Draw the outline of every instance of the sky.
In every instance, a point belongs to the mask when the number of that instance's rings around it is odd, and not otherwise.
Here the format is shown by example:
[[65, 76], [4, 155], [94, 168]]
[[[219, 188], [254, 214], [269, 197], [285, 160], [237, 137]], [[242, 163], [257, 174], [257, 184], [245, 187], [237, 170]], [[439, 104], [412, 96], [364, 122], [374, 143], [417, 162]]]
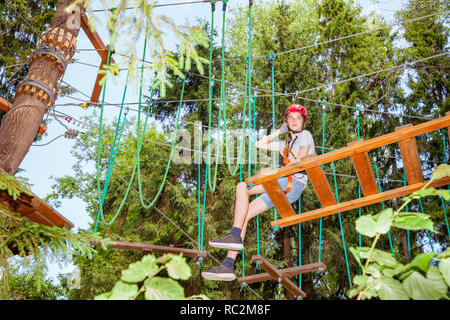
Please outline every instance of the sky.
[[[51, 177], [59, 177], [75, 174], [72, 168], [75, 163], [75, 158], [70, 154], [76, 140], [61, 137], [45, 146], [32, 146], [20, 166], [24, 171], [20, 175], [28, 178], [32, 186], [32, 191], [42, 199], [51, 192], [54, 181]], [[68, 66], [64, 76], [64, 81], [70, 84], [83, 93], [77, 93], [72, 96], [86, 101], [86, 94], [90, 97], [97, 74], [98, 68], [77, 63], [73, 63]], [[187, 22], [194, 24], [196, 17], [205, 18], [209, 21], [211, 16], [211, 11], [209, 3], [201, 3], [167, 7], [155, 8], [155, 13], [167, 16], [181, 25]], [[87, 229], [92, 222], [85, 209], [85, 204], [79, 199], [62, 199], [62, 206], [55, 209], [75, 225], [73, 232], [82, 229]], [[388, 21], [392, 21], [393, 13], [402, 6], [403, 1], [381, 1], [360, 0], [354, 1], [362, 6], [364, 15], [374, 11], [383, 16]], [[127, 72], [123, 70], [117, 80], [108, 80], [106, 87], [106, 102], [113, 103], [121, 102], [123, 89]], [[35, 144], [45, 144], [64, 133], [66, 129], [56, 121], [52, 121], [47, 130], [48, 136]], [[92, 113], [91, 109], [86, 110], [76, 106], [57, 106], [56, 110], [67, 114], [76, 119]], [[83, 50], [76, 53], [74, 58], [83, 62], [98, 66], [100, 62], [100, 57], [96, 52]], [[58, 273], [66, 273], [74, 270], [74, 266], [70, 264], [61, 268], [53, 264], [50, 267], [49, 277], [54, 279]], [[81, 29], [76, 43], [78, 49], [93, 49], [92, 45]], [[111, 121], [119, 115], [119, 108], [113, 107], [104, 107], [105, 118]], [[105, 28], [97, 21], [96, 25], [97, 31], [104, 42], [108, 44], [108, 35]], [[218, 2], [216, 6], [215, 24], [221, 27], [222, 19], [222, 4]], [[232, 8], [238, 5], [249, 5], [247, 0], [230, 0], [227, 8]], [[59, 97], [55, 104], [78, 103], [80, 102], [68, 97]], [[137, 96], [130, 89], [125, 101], [130, 102], [138, 101]], [[103, 5], [101, 0], [92, 0], [92, 7], [96, 9], [102, 9]], [[169, 34], [166, 42], [175, 45], [177, 41]], [[65, 124], [74, 129], [83, 130], [82, 128], [72, 123]], [[171, 0], [167, 1], [159, 1], [159, 3], [169, 3], [182, 2], [182, 0]], [[116, 51], [121, 52], [127, 52], [125, 48], [119, 46]], [[103, 13], [94, 13], [98, 20], [102, 18]], [[254, 6], [258, 6], [258, 0], [254, 0]], [[193, 0], [183, 0], [188, 3]], [[204, 98], [208, 96], [207, 91]]]

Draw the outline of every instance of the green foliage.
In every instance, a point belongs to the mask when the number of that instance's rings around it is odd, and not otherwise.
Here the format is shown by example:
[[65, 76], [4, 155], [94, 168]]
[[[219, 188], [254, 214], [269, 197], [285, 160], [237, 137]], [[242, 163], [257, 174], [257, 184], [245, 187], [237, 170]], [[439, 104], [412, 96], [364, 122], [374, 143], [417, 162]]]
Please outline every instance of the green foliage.
[[[431, 181], [421, 189], [408, 196], [403, 198], [404, 204], [396, 211], [390, 208], [384, 210], [376, 215], [368, 215], [360, 217], [356, 222], [356, 228], [361, 234], [371, 238], [375, 237], [371, 247], [350, 248], [351, 252], [363, 271], [362, 275], [356, 275], [353, 280], [355, 286], [348, 291], [349, 298], [358, 295], [358, 299], [369, 299], [377, 297], [383, 300], [433, 300], [447, 298], [446, 294], [449, 290], [449, 278], [450, 268], [449, 264], [450, 248], [439, 254], [433, 253], [424, 253], [417, 256], [408, 264], [404, 265], [396, 260], [390, 253], [374, 248], [381, 234], [385, 234], [393, 227], [408, 230], [417, 230], [426, 229], [434, 232], [434, 227], [429, 215], [420, 213], [401, 212], [402, 208], [414, 199], [418, 199], [430, 196], [439, 196], [443, 194], [437, 190], [425, 188], [434, 180], [450, 176], [450, 165], [441, 164], [433, 173]], [[438, 267], [434, 266], [433, 262], [437, 263]], [[444, 197], [448, 200], [448, 194]], [[363, 267], [363, 260], [366, 261]]]
[[8, 174], [2, 171], [0, 171], [0, 190], [6, 190], [9, 196], [11, 196], [15, 201], [21, 193], [24, 193], [30, 195], [32, 194], [30, 190], [30, 185], [28, 184], [26, 179], [15, 177]]
[[[175, 280], [188, 280], [191, 276], [191, 271], [182, 255], [166, 254], [157, 259], [154, 255], [145, 255], [140, 261], [130, 264], [128, 269], [122, 271], [122, 275], [119, 281], [117, 281], [111, 291], [102, 294], [95, 297], [96, 300], [132, 300], [145, 298], [147, 300], [180, 300], [185, 299], [184, 290], [182, 286]], [[208, 299], [203, 295], [192, 297], [190, 299]], [[156, 275], [161, 275], [165, 271], [169, 276], [169, 278], [158, 276]]]
[[[363, 16], [359, 7], [349, 0], [309, 1], [258, 1], [252, 10], [252, 85], [264, 93], [256, 99], [256, 130], [272, 129], [271, 67], [266, 57], [270, 53], [299, 48], [303, 49], [275, 56], [275, 93], [305, 91], [297, 96], [297, 102], [306, 106], [311, 117], [305, 127], [311, 132], [317, 146], [323, 143], [325, 152], [345, 146], [357, 138], [356, 110], [340, 106], [362, 106], [360, 117], [360, 138], [368, 139], [393, 131], [400, 123], [389, 112], [403, 111], [409, 114], [436, 117], [448, 108], [445, 93], [439, 100], [439, 91], [428, 92], [426, 86], [438, 87], [448, 79], [442, 61], [435, 65], [410, 65], [412, 73], [417, 70], [422, 80], [416, 94], [427, 93], [418, 100], [404, 91], [402, 70], [379, 73], [339, 84], [335, 82], [441, 52], [428, 45], [426, 54], [417, 54], [426, 47], [419, 39], [421, 33], [428, 32], [427, 24], [405, 24], [403, 28], [414, 29], [415, 39], [411, 51], [399, 49], [398, 40], [405, 39], [391, 28], [365, 33], [377, 27], [387, 26], [387, 22], [377, 15]], [[98, 226], [101, 234], [164, 245], [170, 244], [197, 247], [198, 243], [191, 238], [199, 237], [197, 211], [197, 188], [200, 183], [202, 196], [206, 165], [196, 166], [197, 153], [191, 153], [192, 164], [171, 165], [166, 183], [155, 205], [175, 223], [168, 222], [156, 209], [143, 210], [136, 192], [132, 191], [116, 223], [111, 226]], [[426, 192], [448, 200], [448, 191], [438, 189], [411, 194], [408, 212], [380, 211], [381, 204], [355, 210], [343, 216], [343, 231], [347, 246], [359, 243], [358, 232], [373, 234], [375, 229], [380, 235], [378, 242], [381, 248], [389, 247], [386, 234], [389, 230], [397, 260], [376, 250], [372, 252], [382, 264], [368, 268], [369, 275], [385, 272], [394, 276], [411, 255], [418, 257], [424, 230], [445, 230], [444, 214], [427, 215], [441, 207], [435, 196], [421, 197]], [[170, 151], [164, 144], [170, 144], [178, 105], [170, 101], [179, 99], [183, 81], [168, 64], [189, 65], [184, 46], [180, 45], [181, 52], [168, 53], [167, 77], [173, 80], [166, 90], [157, 87], [157, 103], [150, 104], [149, 109], [163, 129], [162, 135], [153, 127], [146, 133], [141, 156], [141, 168], [143, 191], [146, 198], [152, 199], [159, 188]], [[225, 57], [233, 59], [225, 62], [225, 96], [232, 99], [226, 101], [227, 130], [241, 128], [242, 119], [249, 118], [243, 111], [245, 72], [245, 58], [248, 53], [248, 8], [244, 5], [227, 15]], [[320, 259], [328, 266], [324, 273], [302, 274], [302, 287], [311, 299], [345, 299], [348, 286], [343, 243], [337, 215], [324, 218]], [[96, 159], [96, 121], [91, 118], [86, 121], [92, 127], [75, 147], [72, 153], [78, 161], [74, 168], [76, 175], [56, 178], [51, 200], [58, 201], [62, 198], [81, 197], [87, 205], [88, 214], [95, 219], [98, 208], [95, 175], [87, 169]], [[90, 299], [103, 292], [111, 292], [121, 270], [138, 259], [135, 254], [108, 251], [98, 251], [93, 260], [82, 258], [75, 260], [82, 271], [83, 287], [79, 292], [72, 291], [73, 298]], [[223, 236], [223, 231], [230, 228], [234, 210], [235, 186], [241, 180], [236, 176], [230, 176], [226, 166], [219, 165], [217, 173], [217, 189], [213, 192], [207, 191], [204, 242]], [[270, 227], [273, 211], [259, 217], [259, 248], [270, 259], [281, 261], [277, 267], [296, 266], [298, 259], [298, 227], [275, 231]], [[182, 128], [188, 130], [192, 139], [197, 132], [193, 126], [195, 120], [208, 124], [208, 79], [197, 75], [202, 72], [202, 66], [192, 62], [192, 73], [187, 73]], [[256, 298], [249, 290], [240, 290], [235, 284], [202, 281], [199, 269], [193, 269], [191, 278], [184, 283], [186, 295], [203, 293], [218, 299]], [[376, 155], [382, 190], [394, 188], [403, 177], [399, 151], [391, 146], [371, 152]], [[136, 120], [129, 118], [114, 169], [125, 179], [129, 179], [136, 153]], [[341, 202], [354, 199], [358, 194], [358, 180], [345, 175], [356, 175], [351, 159], [335, 162], [338, 194]], [[301, 264], [317, 262], [319, 255], [319, 220], [301, 224]], [[419, 141], [419, 153], [424, 162], [424, 174], [430, 173], [433, 161], [443, 162], [441, 137], [432, 133], [430, 139]], [[235, 266], [239, 275], [245, 262], [246, 274], [258, 271], [249, 259], [257, 251], [256, 222], [252, 220], [247, 229], [245, 258], [239, 258]], [[115, 212], [123, 198], [126, 184], [113, 173], [104, 205], [104, 213]], [[105, 125], [100, 165], [103, 176], [106, 170], [114, 133], [113, 126]], [[302, 195], [301, 212], [321, 207], [310, 183]], [[281, 124], [285, 107], [292, 102], [292, 97], [275, 95], [275, 127]], [[252, 287], [264, 300], [276, 297], [277, 283], [266, 282]], [[350, 270], [354, 273], [369, 255], [370, 247], [368, 237], [362, 236], [359, 263], [350, 260]], [[383, 296], [405, 294], [389, 278], [382, 278], [380, 291]], [[215, 99], [212, 103], [212, 127], [218, 127], [220, 105]], [[309, 99], [326, 101], [324, 141], [322, 141], [322, 105]], [[441, 39], [447, 29], [431, 28], [430, 39]], [[432, 236], [444, 247], [448, 241], [447, 235], [435, 232]], [[212, 75], [220, 79], [221, 67], [219, 63], [212, 63]], [[209, 252], [219, 260], [224, 258], [224, 251], [208, 248]], [[200, 56], [206, 56], [209, 50], [198, 44], [194, 46]], [[213, 46], [212, 60], [219, 60], [221, 48]], [[212, 98], [219, 98], [220, 91], [216, 82]], [[356, 33], [361, 35], [337, 41], [333, 39]], [[248, 162], [242, 165], [242, 178], [246, 179]], [[425, 215], [421, 214], [418, 199], [424, 200]], [[326, 165], [324, 169], [332, 184], [331, 167]], [[198, 28], [209, 34], [208, 25], [199, 23]], [[118, 291], [133, 291], [134, 286], [121, 286]], [[396, 207], [396, 199], [383, 203], [388, 207]], [[411, 248], [406, 241], [406, 232], [411, 232]], [[409, 13], [407, 18], [422, 15], [420, 11]], [[355, 284], [374, 280], [355, 278]], [[206, 146], [205, 131], [203, 127], [203, 152]], [[442, 75], [426, 78], [426, 72]], [[356, 224], [359, 211], [365, 217]], [[409, 54], [420, 43], [415, 56]], [[308, 90], [323, 85], [329, 85], [318, 90]], [[210, 267], [213, 262], [206, 261], [204, 268]], [[293, 241], [282, 241], [286, 234]], [[192, 237], [187, 237], [175, 224]], [[268, 166], [260, 163], [256, 169]]]
[[[123, 0], [117, 7], [110, 9], [111, 4], [105, 2], [104, 11], [107, 17], [106, 23], [110, 37], [109, 45], [113, 51], [121, 34], [134, 35], [128, 38], [125, 44], [130, 55], [121, 62], [111, 65], [101, 72], [106, 75], [102, 80], [103, 84], [110, 75], [118, 75], [119, 65], [127, 65], [131, 75], [130, 79], [139, 84], [138, 69], [145, 64], [136, 57], [136, 41], [144, 34], [147, 40], [150, 53], [153, 62], [152, 69], [156, 75], [154, 87], [159, 87], [161, 97], [165, 98], [167, 87], [173, 87], [169, 70], [179, 77], [184, 78], [183, 69], [189, 71], [193, 61], [199, 72], [204, 73], [203, 64], [209, 64], [208, 60], [199, 55], [196, 46], [197, 45], [207, 48], [209, 44], [208, 38], [201, 27], [197, 28], [186, 26], [178, 26], [168, 17], [152, 13], [156, 2], [144, 0]], [[173, 53], [167, 50], [163, 36], [168, 30], [174, 33], [180, 42], [179, 51], [179, 58], [177, 62]], [[86, 8], [87, 12], [92, 12], [91, 0], [76, 0], [66, 8], [68, 12], [80, 5]], [[89, 23], [93, 29], [94, 23], [91, 13]]]
[[66, 298], [68, 291], [66, 287], [54, 284], [52, 280], [46, 279], [42, 279], [39, 289], [35, 280], [34, 281], [35, 275], [31, 272], [22, 272], [17, 268], [12, 267], [9, 271], [8, 284], [8, 299], [13, 300], [60, 300]]
[[[3, 272], [2, 276], [5, 280], [0, 288], [0, 295], [7, 298], [10, 297], [8, 287], [10, 283], [8, 279], [9, 273], [9, 265], [7, 258], [13, 255], [17, 254], [21, 256], [30, 256], [23, 262], [30, 267], [30, 274], [26, 280], [33, 279], [34, 284], [28, 283], [39, 293], [43, 285], [48, 286], [48, 282], [43, 282], [43, 276], [47, 267], [47, 261], [70, 261], [71, 254], [74, 250], [83, 255], [91, 255], [94, 251], [90, 246], [90, 242], [101, 240], [104, 246], [110, 243], [108, 239], [104, 239], [98, 234], [91, 234], [90, 232], [80, 231], [76, 234], [64, 228], [45, 226], [31, 221], [10, 210], [2, 204], [0, 206], [0, 267], [2, 267]], [[9, 195], [16, 199], [20, 194], [25, 193], [30, 194], [28, 187], [24, 185], [14, 177], [0, 172], [0, 179], [2, 183], [2, 189], [8, 190]], [[15, 275], [19, 282], [23, 280], [19, 275]]]

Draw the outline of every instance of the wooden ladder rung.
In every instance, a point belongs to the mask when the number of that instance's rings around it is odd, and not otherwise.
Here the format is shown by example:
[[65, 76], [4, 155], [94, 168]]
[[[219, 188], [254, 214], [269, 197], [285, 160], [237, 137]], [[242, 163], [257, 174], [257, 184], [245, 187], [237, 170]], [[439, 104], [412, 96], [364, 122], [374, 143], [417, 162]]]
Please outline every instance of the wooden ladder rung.
[[[312, 184], [320, 202], [323, 208], [331, 205], [335, 205], [337, 202], [330, 185], [328, 180], [325, 175], [325, 174], [321, 165], [306, 170], [308, 177]], [[301, 158], [304, 160], [318, 156], [314, 154]]]
[[[351, 157], [361, 186], [362, 191], [364, 196], [367, 196], [378, 193], [378, 187], [374, 176], [369, 157], [367, 152], [363, 152], [355, 154]], [[356, 144], [365, 141], [361, 139], [360, 140], [349, 142], [347, 146], [355, 145]]]
[[295, 213], [284, 192], [280, 186], [277, 180], [271, 180], [262, 184], [265, 190], [269, 196], [278, 212], [283, 218], [295, 215]]
[[[298, 214], [294, 216], [270, 222], [273, 227], [277, 226], [284, 227], [308, 221], [337, 213], [343, 213], [347, 211], [369, 205], [396, 198], [399, 198], [410, 194], [424, 187], [429, 181], [426, 181], [402, 187], [353, 200], [344, 202], [324, 208], [322, 208]], [[450, 177], [444, 177], [444, 178], [432, 181], [428, 187], [432, 188], [432, 187], [436, 188], [450, 184]]]
[[[421, 163], [418, 151], [416, 139], [415, 137], [411, 137], [398, 142], [402, 156], [404, 168], [405, 170], [407, 181], [409, 185], [419, 183], [424, 181], [422, 170]], [[412, 124], [407, 124], [403, 126], [395, 128], [395, 132], [405, 127], [412, 127]]]

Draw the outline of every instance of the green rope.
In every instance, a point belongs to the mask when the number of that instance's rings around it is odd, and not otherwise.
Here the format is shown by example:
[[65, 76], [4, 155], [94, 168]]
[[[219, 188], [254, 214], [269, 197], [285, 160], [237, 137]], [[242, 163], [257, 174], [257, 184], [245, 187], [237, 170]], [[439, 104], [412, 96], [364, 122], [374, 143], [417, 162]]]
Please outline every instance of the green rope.
[[[125, 96], [126, 94], [127, 85], [126, 84], [124, 89], [120, 111], [114, 135], [113, 144], [111, 149], [111, 153], [109, 159], [107, 171], [105, 179], [105, 182], [103, 190], [99, 208], [94, 228], [94, 232], [96, 232], [100, 216], [100, 211], [103, 206], [104, 201], [107, 193], [108, 188], [118, 149], [119, 149], [121, 137], [126, 120], [127, 112], [124, 113], [124, 116], [121, 127], [120, 125], [123, 109]], [[127, 74], [127, 83], [128, 81], [129, 71]]]
[[[433, 242], [431, 238], [428, 230], [426, 230], [427, 235], [430, 245], [432, 252], [435, 253]], [[419, 203], [422, 214], [424, 214], [424, 212], [421, 199], [419, 197]]]
[[[275, 132], [276, 128], [275, 107], [275, 72], [274, 67], [275, 69], [274, 61], [276, 57], [276, 53], [272, 53], [267, 57], [269, 57], [269, 61], [271, 65], [271, 83], [272, 95], [271, 93], [272, 99], [272, 133]], [[278, 154], [276, 151], [272, 151], [272, 168], [276, 169], [277, 165], [277, 160]], [[274, 208], [274, 220], [277, 220], [277, 210], [278, 209]], [[272, 227], [275, 232], [279, 229], [279, 226]]]
[[[345, 240], [342, 223], [341, 215], [340, 211], [338, 216], [339, 218], [340, 227], [341, 231], [341, 235], [343, 243], [345, 257], [346, 263], [347, 273], [350, 287], [352, 287], [351, 275], [350, 273], [348, 260], [346, 247]], [[339, 204], [339, 199], [337, 185], [337, 181], [335, 172], [334, 161], [330, 164], [332, 164], [332, 167], [334, 179], [335, 191], [337, 204]]]
[[[324, 154], [325, 132], [325, 112], [326, 104], [324, 103], [322, 103], [322, 154]], [[322, 238], [322, 228], [323, 230], [322, 223], [322, 217], [320, 218], [319, 227], [319, 257], [318, 261], [321, 262], [321, 256]], [[320, 271], [317, 272], [320, 273]], [[322, 167], [323, 169], [323, 164]]]
[[[209, 67], [209, 83], [210, 91], [209, 89], [208, 110], [208, 134], [207, 151], [206, 172], [209, 176], [209, 180], [207, 179], [211, 191], [215, 191], [217, 179], [218, 167], [218, 154], [220, 142], [220, 127], [221, 109], [219, 108], [218, 136], [219, 136], [218, 142], [216, 150], [215, 162], [216, 162], [215, 168], [214, 179], [211, 178], [211, 171], [209, 167], [209, 164], [211, 160], [211, 152], [210, 148], [211, 138], [212, 107], [212, 100], [214, 80], [212, 78], [212, 64], [213, 42], [214, 24], [215, 0], [211, 0], [211, 21], [210, 44]], [[214, 181], [212, 185], [211, 183], [212, 179]]]
[[198, 180], [197, 184], [198, 198], [198, 238], [197, 242], [198, 244], [198, 248], [200, 248], [200, 240], [201, 234], [200, 236], [201, 230], [201, 197], [201, 170], [202, 150], [202, 142], [201, 144], [202, 129], [201, 124], [198, 128], [198, 143], [199, 147], [198, 154]]
[[[224, 131], [224, 140], [226, 152], [226, 159], [229, 172], [231, 176], [235, 176], [239, 168], [237, 164], [233, 170], [230, 162], [229, 147], [228, 143], [227, 124], [226, 108], [225, 89], [225, 48], [225, 41], [226, 11], [226, 7], [227, 1], [223, 1], [223, 16], [222, 31], [221, 54], [221, 82], [220, 101], [223, 117], [224, 125], [223, 123]], [[239, 147], [237, 163], [239, 166], [242, 161], [242, 156], [244, 148], [244, 142], [243, 140], [245, 124], [245, 119], [246, 118], [242, 117], [242, 129], [239, 136]], [[246, 108], [247, 102], [245, 99], [242, 114], [243, 116], [246, 112]], [[245, 81], [245, 96], [247, 93], [247, 79]]]
[[[357, 138], [359, 141], [360, 137], [360, 110], [358, 106], [356, 111], [357, 117]], [[361, 198], [361, 185], [358, 178], [358, 198]], [[362, 237], [361, 233], [358, 233], [359, 242], [359, 248], [361, 248], [362, 244]], [[362, 209], [360, 206], [358, 209], [358, 215], [359, 219], [361, 217]], [[360, 276], [362, 271], [360, 265], [358, 268], [358, 273]]]
[[[441, 129], [441, 131], [443, 142], [444, 154], [444, 158], [446, 165], [448, 162], [447, 153], [446, 140], [445, 136], [444, 129]], [[447, 218], [446, 207], [445, 203], [441, 195], [440, 197], [443, 209], [445, 219], [448, 233], [450, 240], [450, 230], [448, 220]]]
[[[179, 127], [179, 122], [181, 113], [181, 109], [183, 101], [183, 97], [185, 88], [185, 77], [183, 80], [181, 92], [179, 105], [177, 113], [177, 117], [176, 126], [172, 143], [168, 162], [166, 168], [162, 183], [161, 183], [158, 191], [154, 198], [150, 203], [151, 204], [146, 205], [144, 201], [142, 189], [142, 184], [140, 170], [140, 156], [142, 144], [145, 134], [145, 126], [142, 133], [142, 138], [137, 151], [137, 162], [138, 178], [139, 196], [141, 204], [145, 209], [151, 208], [155, 203], [162, 191], [166, 181], [170, 167], [174, 149], [175, 144], [177, 139], [177, 135]], [[141, 105], [140, 101], [141, 97], [139, 97], [139, 114], [141, 111]], [[147, 113], [146, 123], [149, 115], [148, 111]], [[138, 133], [139, 131], [139, 121], [138, 124]], [[138, 135], [138, 139], [140, 138]]]
[[[248, 175], [250, 178], [251, 174], [251, 145], [250, 141], [251, 119], [251, 100], [252, 102], [251, 95], [251, 45], [252, 47], [251, 38], [251, 18], [252, 0], [250, 0], [249, 3], [249, 13], [248, 18], [249, 16], [248, 29], [248, 95], [249, 117], [249, 135], [248, 140], [249, 152]], [[242, 249], [242, 264], [243, 262], [242, 271], [242, 275], [244, 278], [245, 274], [245, 260], [244, 249]]]
[[[377, 159], [376, 154], [373, 158], [375, 166], [376, 172], [377, 182], [379, 191], [381, 194], [381, 187], [378, 170], [377, 163]], [[393, 257], [395, 258], [395, 255], [391, 238], [390, 232], [388, 230], [388, 234], [389, 242], [390, 246]], [[382, 201], [382, 210], [385, 210], [384, 203], [384, 201]]]
[[[407, 230], [407, 234], [408, 252], [409, 262], [411, 262], [411, 253], [410, 236], [410, 232], [411, 231]], [[406, 174], [404, 166], [403, 167], [403, 174], [404, 186], [407, 186]], [[403, 116], [401, 112], [399, 116], [400, 126], [403, 126]], [[408, 212], [408, 205], [405, 206], [405, 211]]]
[[[212, 58], [213, 40], [214, 24], [215, 0], [211, 0], [211, 19], [210, 42], [209, 67], [209, 73], [208, 82], [209, 88], [208, 111], [208, 129], [207, 152], [207, 157], [205, 169], [205, 179], [203, 199], [202, 219], [201, 224], [200, 247], [200, 251], [204, 250], [203, 249], [204, 227], [206, 204], [206, 197], [208, 185], [208, 176], [210, 157], [211, 125], [212, 101], [213, 88], [212, 71]], [[200, 259], [199, 267], [201, 270], [202, 264], [202, 259]]]
[[[102, 206], [100, 204], [99, 210], [99, 214], [101, 218], [103, 223], [107, 226], [112, 225], [115, 221], [120, 213], [127, 198], [134, 178], [135, 172], [137, 165], [137, 160], [135, 162], [131, 178], [124, 196], [117, 210], [112, 219], [108, 222], [105, 218], [103, 212]], [[97, 191], [99, 199], [100, 199], [99, 165], [101, 144], [103, 114], [103, 112], [106, 88], [106, 81], [103, 88], [103, 93], [102, 98], [100, 119], [99, 136], [97, 148]], [[145, 37], [144, 44], [143, 57], [143, 61], [145, 58], [147, 37]], [[141, 76], [140, 87], [142, 88], [143, 69], [144, 68], [142, 64], [141, 71]], [[107, 65], [109, 65], [110, 52], [110, 48], [109, 46]], [[98, 218], [96, 224], [94, 228], [94, 232], [96, 232], [98, 224]], [[140, 114], [138, 116], [138, 121], [139, 123]]]

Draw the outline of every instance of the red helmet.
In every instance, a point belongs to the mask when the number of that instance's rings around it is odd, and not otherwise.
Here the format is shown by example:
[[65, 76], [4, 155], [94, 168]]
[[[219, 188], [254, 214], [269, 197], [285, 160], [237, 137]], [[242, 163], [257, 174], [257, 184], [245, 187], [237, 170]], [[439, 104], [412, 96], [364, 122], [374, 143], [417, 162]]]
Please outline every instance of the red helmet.
[[306, 108], [301, 105], [297, 104], [292, 104], [292, 105], [288, 107], [285, 113], [285, 118], [287, 118], [287, 115], [292, 112], [299, 112], [299, 113], [304, 115], [305, 119], [305, 123], [307, 122], [308, 118], [308, 114]]

